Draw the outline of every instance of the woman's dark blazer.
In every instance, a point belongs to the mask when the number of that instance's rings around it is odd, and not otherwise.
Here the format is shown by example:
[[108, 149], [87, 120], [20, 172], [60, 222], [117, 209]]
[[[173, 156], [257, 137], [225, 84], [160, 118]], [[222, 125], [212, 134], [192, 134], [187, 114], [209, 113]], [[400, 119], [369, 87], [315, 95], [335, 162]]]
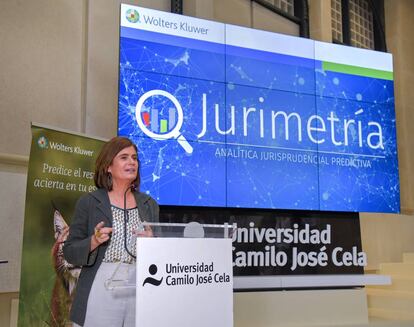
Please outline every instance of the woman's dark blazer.
[[[84, 323], [88, 299], [90, 290], [97, 271], [104, 257], [109, 242], [107, 242], [97, 247], [94, 251], [90, 252], [91, 237], [94, 233], [94, 229], [97, 224], [102, 221], [105, 223], [104, 227], [112, 227], [112, 215], [108, 193], [105, 189], [99, 189], [93, 192], [83, 195], [77, 202], [74, 216], [70, 228], [68, 237], [64, 245], [63, 250], [65, 259], [70, 263], [77, 266], [82, 266], [81, 273], [76, 288], [75, 297], [71, 308], [70, 319], [77, 324], [82, 326]], [[157, 202], [146, 194], [138, 192], [134, 192], [135, 197], [140, 217], [142, 221], [153, 222], [158, 222], [159, 218], [159, 208]]]

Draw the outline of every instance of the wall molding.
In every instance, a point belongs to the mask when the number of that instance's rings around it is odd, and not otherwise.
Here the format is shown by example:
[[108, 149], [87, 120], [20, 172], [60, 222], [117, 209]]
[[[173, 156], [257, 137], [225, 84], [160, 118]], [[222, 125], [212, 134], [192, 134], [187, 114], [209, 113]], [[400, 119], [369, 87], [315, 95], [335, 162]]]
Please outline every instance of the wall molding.
[[0, 151], [0, 164], [2, 164], [14, 166], [28, 167], [29, 157], [30, 156], [16, 155], [18, 154], [1, 153]]

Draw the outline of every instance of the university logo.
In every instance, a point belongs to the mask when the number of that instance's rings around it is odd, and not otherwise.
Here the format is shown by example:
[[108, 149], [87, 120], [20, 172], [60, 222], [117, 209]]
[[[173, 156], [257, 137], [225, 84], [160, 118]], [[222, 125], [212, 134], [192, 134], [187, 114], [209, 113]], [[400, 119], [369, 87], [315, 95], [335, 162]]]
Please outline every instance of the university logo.
[[130, 9], [126, 11], [126, 18], [129, 22], [134, 23], [135, 23], [139, 22], [139, 13], [134, 9]]
[[[144, 280], [143, 285], [144, 287], [146, 283], [147, 284], [150, 284], [155, 286], [159, 286], [162, 282], [163, 278], [159, 279], [159, 280], [155, 278], [151, 277], [148, 277]], [[157, 273], [158, 269], [156, 265], [155, 264], [151, 264], [148, 269], [150, 274], [150, 275], [154, 276]]]
[[49, 142], [47, 138], [43, 136], [41, 136], [37, 141], [38, 146], [43, 149], [49, 148], [48, 147]]

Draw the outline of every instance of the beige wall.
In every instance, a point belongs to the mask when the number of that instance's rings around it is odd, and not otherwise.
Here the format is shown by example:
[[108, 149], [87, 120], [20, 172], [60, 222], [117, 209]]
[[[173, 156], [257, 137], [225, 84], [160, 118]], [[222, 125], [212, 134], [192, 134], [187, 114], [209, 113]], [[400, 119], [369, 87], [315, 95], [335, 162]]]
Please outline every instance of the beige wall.
[[394, 215], [384, 214], [366, 213], [361, 215], [360, 221], [361, 225], [361, 232], [363, 249], [368, 254], [368, 265], [365, 270], [377, 270], [380, 263], [389, 262], [401, 262], [403, 252], [414, 252], [414, 216], [410, 215]]
[[414, 84], [414, 39], [412, 33], [414, 29], [414, 21], [413, 17], [414, 7], [414, 2], [409, 0], [401, 0], [397, 1], [385, 0], [386, 29], [386, 35], [388, 51], [394, 54], [394, 68], [397, 127], [401, 191], [401, 197], [402, 211], [410, 214], [414, 214], [414, 191], [413, 187], [414, 177], [413, 171], [414, 163], [414, 143], [412, 140], [412, 125], [414, 121], [414, 93], [411, 88]]
[[389, 52], [393, 54], [394, 59], [395, 105], [397, 124], [398, 151], [401, 189], [401, 207], [402, 215], [368, 214], [361, 214], [361, 226], [363, 246], [368, 255], [368, 269], [378, 269], [380, 262], [395, 262], [402, 261], [402, 252], [414, 252], [414, 176], [413, 172], [414, 162], [414, 144], [412, 136], [412, 126], [414, 122], [414, 93], [412, 89], [414, 82], [414, 39], [411, 34], [414, 29], [414, 1], [406, 0], [393, 1], [385, 0], [386, 39]]
[[40, 121], [44, 123], [76, 130], [80, 130], [81, 89], [80, 85], [82, 66], [82, 38], [83, 32], [82, 25], [83, 8], [82, 1], [66, 1], [38, 0], [36, 1], [0, 1], [0, 42], [1, 46], [0, 57], [0, 107], [2, 115], [0, 122], [1, 137], [0, 142], [0, 152], [28, 155], [30, 144], [30, 121]]
[[331, 23], [331, 5], [330, 0], [314, 0], [308, 1], [309, 7], [309, 16], [310, 24], [309, 28], [310, 32], [310, 38], [316, 40], [327, 42], [332, 42]]
[[[20, 262], [26, 177], [26, 165], [30, 144], [30, 125], [31, 121], [107, 138], [116, 134], [116, 125], [118, 57], [118, 10], [121, 0], [38, 0], [34, 1], [12, 0], [1, 0], [0, 5], [0, 112], [3, 116], [0, 120], [0, 199], [0, 259], [8, 259], [10, 263], [0, 267], [0, 292], [16, 293], [19, 287]], [[411, 140], [411, 126], [414, 122], [414, 94], [411, 90], [414, 80], [414, 39], [411, 34], [414, 29], [414, 0], [385, 1], [387, 43], [389, 50], [394, 54], [396, 97], [402, 208], [406, 215], [361, 214], [361, 223], [363, 245], [368, 254], [369, 269], [377, 269], [379, 262], [400, 260], [403, 251], [414, 251], [414, 194], [413, 190], [414, 144]], [[193, 16], [289, 34], [298, 35], [298, 26], [247, 0], [184, 0], [184, 13]], [[312, 38], [325, 41], [331, 41], [330, 24], [330, 0], [310, 0], [310, 30]], [[124, 1], [164, 11], [170, 11], [170, 0]], [[0, 313], [4, 306], [0, 301]]]
[[276, 15], [272, 12], [264, 7], [254, 2], [246, 0], [184, 0], [184, 8], [183, 13], [187, 15], [221, 22], [231, 24], [255, 28], [269, 31], [298, 36], [299, 34], [299, 30], [298, 25], [280, 16]]
[[12, 327], [17, 326], [18, 300], [18, 292], [12, 293], [0, 293], [0, 326], [5, 327]]
[[[117, 132], [118, 74], [119, 29], [118, 27], [119, 23], [118, 12], [121, 1], [109, 0], [89, 0], [88, 13], [85, 23], [88, 32], [85, 57], [87, 58], [86, 63], [86, 79], [85, 91], [86, 97], [85, 101], [86, 127], [84, 131], [89, 134], [107, 138], [114, 136]], [[130, 3], [145, 7], [159, 10], [170, 11], [170, 0], [147, 0], [143, 1], [122, 1], [122, 3]], [[104, 1], [105, 5], [101, 5]]]

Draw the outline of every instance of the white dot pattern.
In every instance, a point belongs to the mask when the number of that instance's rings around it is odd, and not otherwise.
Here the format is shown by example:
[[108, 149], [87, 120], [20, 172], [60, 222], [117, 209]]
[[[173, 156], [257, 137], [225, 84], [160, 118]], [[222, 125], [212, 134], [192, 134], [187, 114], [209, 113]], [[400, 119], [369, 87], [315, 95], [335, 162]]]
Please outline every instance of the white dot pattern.
[[[111, 206], [112, 215], [113, 219], [112, 233], [108, 248], [105, 253], [104, 262], [117, 262], [132, 263], [136, 260], [128, 254], [125, 249], [124, 244], [124, 210], [115, 206]], [[138, 208], [127, 209], [128, 213], [127, 229], [126, 233], [127, 237], [127, 244], [129, 252], [136, 256], [136, 243], [134, 242], [130, 244], [131, 242], [133, 231], [137, 230], [141, 222], [139, 215]]]

